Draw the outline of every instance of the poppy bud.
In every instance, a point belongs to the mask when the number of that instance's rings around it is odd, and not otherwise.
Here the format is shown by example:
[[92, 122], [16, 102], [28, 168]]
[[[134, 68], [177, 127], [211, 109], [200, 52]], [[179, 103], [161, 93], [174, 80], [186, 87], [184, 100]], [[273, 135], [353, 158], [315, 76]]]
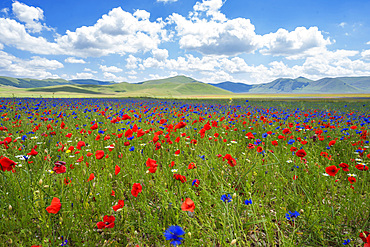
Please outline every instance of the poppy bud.
[[235, 239], [231, 241], [231, 245], [235, 245], [237, 241], [236, 239]]
[[236, 198], [237, 194], [235, 192], [232, 197], [234, 200]]
[[44, 188], [49, 188], [49, 185], [44, 185]]
[[41, 178], [39, 181], [39, 185], [42, 185], [43, 181]]
[[188, 236], [191, 237], [191, 232], [188, 232]]
[[12, 210], [12, 206], [10, 204], [9, 206], [9, 211], [11, 211]]

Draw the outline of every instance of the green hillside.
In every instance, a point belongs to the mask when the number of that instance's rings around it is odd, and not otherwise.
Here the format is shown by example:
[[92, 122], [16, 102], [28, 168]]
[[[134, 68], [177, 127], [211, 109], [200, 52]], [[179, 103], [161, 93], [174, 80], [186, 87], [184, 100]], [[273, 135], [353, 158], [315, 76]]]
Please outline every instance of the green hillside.
[[15, 78], [0, 76], [0, 85], [6, 86], [10, 86], [20, 88], [30, 88], [43, 87], [50, 86], [61, 85], [72, 84], [69, 81], [61, 79], [47, 79], [41, 80], [25, 78]]
[[171, 77], [163, 79], [151, 80], [146, 81], [138, 83], [138, 84], [153, 85], [167, 83], [174, 83], [172, 82], [181, 83], [191, 83], [198, 82], [198, 81], [192, 78], [181, 75], [178, 76], [172, 77]]

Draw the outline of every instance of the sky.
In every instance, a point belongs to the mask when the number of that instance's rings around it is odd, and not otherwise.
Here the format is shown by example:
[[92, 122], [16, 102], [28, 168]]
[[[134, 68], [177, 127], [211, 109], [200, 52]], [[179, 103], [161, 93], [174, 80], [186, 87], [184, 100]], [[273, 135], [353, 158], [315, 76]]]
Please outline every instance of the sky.
[[142, 81], [184, 75], [206, 83], [215, 83], [229, 81], [250, 84], [266, 83], [278, 78], [296, 78], [301, 76], [314, 80], [326, 77], [357, 76], [370, 76], [370, 1], [364, 0], [203, 0], [67, 0], [60, 1], [40, 0], [27, 0], [21, 1], [1, 0], [0, 5], [0, 76], [41, 79], [51, 78], [74, 79], [94, 79], [108, 81], [136, 83]]

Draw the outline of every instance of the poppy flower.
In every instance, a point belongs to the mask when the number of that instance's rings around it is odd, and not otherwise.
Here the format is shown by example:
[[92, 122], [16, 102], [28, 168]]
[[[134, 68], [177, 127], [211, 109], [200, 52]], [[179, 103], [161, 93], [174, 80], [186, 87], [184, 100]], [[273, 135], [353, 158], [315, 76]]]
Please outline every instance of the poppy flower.
[[0, 156], [0, 167], [2, 171], [9, 171], [13, 170], [16, 164], [15, 162], [6, 157]]
[[337, 168], [335, 165], [331, 165], [333, 166], [326, 167], [325, 172], [326, 170], [326, 173], [330, 176], [335, 176], [338, 172], [340, 169], [341, 168]]
[[305, 157], [307, 154], [303, 149], [301, 149], [296, 152], [296, 156], [300, 157], [301, 158]]
[[349, 165], [345, 163], [340, 163], [339, 165], [342, 169], [343, 171], [348, 172], [349, 171], [348, 167], [349, 169]]
[[192, 182], [192, 186], [199, 187], [199, 185], [200, 183], [198, 179], [194, 179]]
[[189, 162], [188, 169], [193, 169], [197, 168], [196, 164], [192, 162], [190, 164]]
[[187, 211], [194, 212], [195, 206], [194, 202], [189, 198], [186, 198], [186, 199], [183, 203], [181, 207], [181, 208], [183, 211]]
[[94, 173], [91, 173], [89, 177], [88, 182], [94, 179], [95, 178]]
[[366, 231], [362, 232], [359, 234], [359, 236], [363, 241], [364, 243], [368, 243], [367, 239], [369, 238], [370, 234], [370, 232]]
[[27, 153], [27, 155], [35, 156], [39, 153], [33, 148], [32, 148], [30, 153]]
[[142, 191], [142, 187], [140, 183], [134, 183], [132, 188], [131, 193], [134, 197], [137, 197], [139, 193], [143, 192]]
[[118, 175], [121, 169], [117, 164], [115, 167], [115, 175]]
[[102, 222], [98, 222], [97, 225], [98, 229], [113, 228], [115, 224], [114, 221], [115, 223], [115, 217], [113, 216], [109, 216], [105, 215]]
[[146, 162], [146, 166], [151, 167], [148, 169], [150, 173], [155, 173], [157, 169], [158, 164], [156, 164], [156, 160], [155, 160], [148, 158], [148, 160]]
[[183, 183], [185, 183], [187, 181], [185, 176], [179, 174], [175, 174], [174, 173], [173, 178], [182, 182]]
[[105, 154], [103, 150], [97, 150], [95, 154], [97, 160], [98, 159], [102, 159], [103, 158]]
[[358, 164], [355, 166], [358, 170], [365, 171], [369, 170], [369, 167], [363, 164]]
[[52, 200], [51, 205], [46, 208], [47, 212], [50, 213], [57, 214], [61, 208], [61, 203], [59, 198], [55, 197]]
[[121, 208], [123, 208], [124, 204], [124, 201], [123, 200], [119, 200], [117, 205], [115, 205], [112, 207], [114, 211], [116, 211]]
[[356, 178], [352, 176], [349, 176], [348, 179], [348, 181], [352, 184], [356, 182]]

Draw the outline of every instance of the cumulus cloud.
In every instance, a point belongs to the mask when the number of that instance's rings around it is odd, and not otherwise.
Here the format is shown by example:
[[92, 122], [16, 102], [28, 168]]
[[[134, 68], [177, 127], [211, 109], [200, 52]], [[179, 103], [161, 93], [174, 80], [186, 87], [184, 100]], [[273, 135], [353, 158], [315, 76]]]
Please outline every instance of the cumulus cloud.
[[0, 18], [0, 42], [8, 46], [12, 46], [20, 50], [27, 51], [37, 54], [65, 54], [56, 43], [51, 43], [41, 36], [37, 37], [32, 36], [27, 33], [25, 26], [18, 22], [14, 20], [7, 18]]
[[122, 82], [126, 80], [126, 78], [121, 76], [117, 76], [113, 74], [108, 72], [104, 72], [103, 74], [105, 79], [117, 82]]
[[12, 5], [12, 10], [16, 18], [20, 21], [25, 23], [26, 24], [26, 28], [32, 32], [38, 33], [39, 32], [43, 29], [43, 25], [38, 21], [43, 20], [44, 17], [42, 8], [29, 6], [28, 5], [15, 1]]
[[100, 67], [99, 67], [103, 72], [107, 72], [116, 73], [124, 71], [122, 69], [115, 66], [112, 66], [108, 67], [104, 65], [100, 65]]
[[64, 60], [66, 63], [71, 63], [76, 64], [81, 63], [79, 64], [84, 64], [87, 62], [82, 59], [78, 59], [74, 57], [69, 57]]
[[370, 50], [365, 50], [361, 52], [361, 55], [363, 59], [370, 60]]
[[263, 55], [286, 56], [290, 59], [294, 59], [301, 58], [308, 55], [313, 55], [324, 50], [326, 50], [326, 46], [332, 44], [329, 38], [325, 39], [323, 36], [321, 31], [319, 31], [317, 27], [311, 27], [308, 29], [304, 27], [297, 27], [295, 30], [290, 32], [284, 29], [280, 29], [276, 32], [267, 34], [263, 36], [263, 40], [265, 48], [260, 51]]
[[[163, 28], [165, 24], [160, 20], [151, 23], [148, 19], [137, 18], [130, 13], [125, 11], [120, 7], [111, 10], [108, 14], [104, 15], [92, 26], [85, 26], [78, 28], [73, 32], [68, 30], [65, 35], [61, 36], [56, 39], [57, 44], [65, 51], [83, 57], [87, 57], [91, 56], [96, 57], [112, 54], [118, 54], [123, 55], [128, 53], [146, 52], [156, 48], [162, 41], [166, 39], [166, 33]], [[144, 17], [143, 12], [136, 11], [136, 16]]]
[[19, 77], [27, 77], [40, 79], [51, 78], [59, 78], [59, 76], [48, 71], [50, 70], [54, 70], [58, 69], [63, 68], [63, 64], [56, 60], [51, 60], [44, 58], [35, 56], [30, 59], [21, 59], [5, 52], [0, 50], [0, 74], [5, 75]]
[[73, 79], [93, 79], [94, 77], [94, 75], [90, 73], [81, 72], [79, 73], [74, 74], [76, 75], [71, 75], [70, 78]]
[[126, 61], [127, 62], [126, 67], [128, 69], [134, 69], [138, 68], [138, 65], [137, 65], [141, 60], [141, 59], [134, 56], [130, 54], [127, 58]]
[[95, 74], [99, 72], [93, 70], [89, 68], [84, 68], [84, 71], [87, 72], [94, 73]]

